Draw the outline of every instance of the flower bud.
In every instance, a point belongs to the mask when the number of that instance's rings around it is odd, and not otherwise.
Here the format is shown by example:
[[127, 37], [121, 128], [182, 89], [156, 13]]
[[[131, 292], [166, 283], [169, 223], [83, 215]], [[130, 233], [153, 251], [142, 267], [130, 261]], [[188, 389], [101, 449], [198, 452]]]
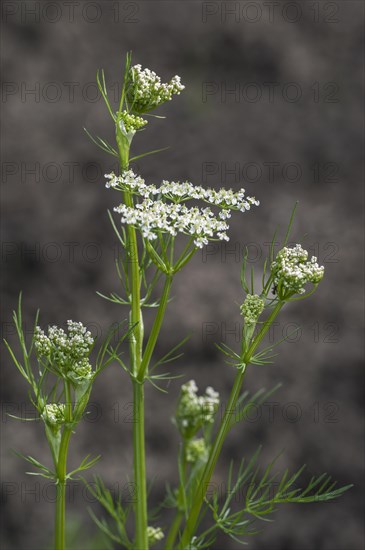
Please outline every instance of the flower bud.
[[259, 296], [255, 294], [248, 294], [244, 302], [241, 307], [241, 315], [243, 315], [246, 325], [255, 325], [264, 308], [265, 303], [263, 299]]

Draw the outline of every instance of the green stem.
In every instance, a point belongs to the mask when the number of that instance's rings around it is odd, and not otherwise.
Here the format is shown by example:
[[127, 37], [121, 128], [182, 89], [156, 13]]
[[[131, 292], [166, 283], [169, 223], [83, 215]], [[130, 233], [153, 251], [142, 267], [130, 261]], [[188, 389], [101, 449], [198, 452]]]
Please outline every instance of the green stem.
[[[134, 479], [136, 492], [135, 515], [135, 550], [148, 550], [148, 544], [147, 529], [148, 525], [147, 506], [145, 439], [144, 410], [144, 386], [136, 378], [139, 372], [142, 358], [143, 334], [143, 321], [141, 307], [140, 287], [141, 283], [137, 237], [135, 228], [128, 225], [128, 253], [130, 265], [131, 287], [131, 323], [133, 327], [130, 339], [130, 349], [133, 390], [133, 411], [134, 415], [133, 432], [134, 466]], [[129, 149], [117, 141], [119, 146], [121, 170], [127, 170], [129, 163]], [[133, 199], [130, 193], [124, 192], [124, 198], [126, 206], [133, 207]]]
[[134, 476], [136, 495], [136, 512], [135, 535], [135, 550], [148, 550], [147, 525], [148, 527], [147, 506], [146, 471], [145, 454], [145, 438], [144, 415], [144, 385], [134, 379], [133, 384], [134, 414], [133, 433], [134, 461]]
[[190, 238], [188, 242], [176, 263], [173, 269], [175, 273], [181, 270], [192, 257], [195, 253], [197, 249], [193, 245], [193, 248], [188, 252], [192, 244], [193, 244], [194, 238]]
[[180, 525], [184, 517], [184, 513], [182, 511], [178, 510], [176, 514], [173, 522], [170, 529], [166, 540], [165, 549], [169, 550], [173, 549], [175, 541], [179, 531]]
[[65, 382], [65, 402], [66, 406], [65, 417], [66, 423], [64, 427], [61, 439], [59, 454], [56, 469], [57, 476], [56, 489], [56, 506], [55, 529], [55, 550], [65, 550], [65, 509], [66, 507], [67, 459], [69, 443], [72, 432], [72, 428], [68, 427], [72, 420], [71, 388], [69, 382]]
[[65, 550], [65, 505], [66, 487], [66, 483], [58, 482], [56, 488], [56, 518], [55, 541], [55, 550]]
[[[128, 226], [129, 255], [131, 264], [131, 276], [132, 282], [131, 287], [132, 297], [131, 320], [133, 327], [133, 332], [131, 336], [131, 354], [133, 381], [133, 394], [134, 412], [133, 435], [134, 461], [134, 477], [136, 492], [135, 521], [135, 549], [148, 550], [147, 525], [148, 527], [147, 508], [147, 503], [145, 441], [144, 412], [144, 386], [137, 381], [136, 377], [139, 371], [142, 357], [143, 329], [143, 322], [141, 310], [140, 295], [140, 280], [138, 250], [135, 228]], [[126, 193], [126, 203], [132, 202], [130, 195]]]
[[245, 354], [242, 361], [243, 367], [237, 374], [234, 383], [221, 423], [214, 442], [206, 465], [199, 484], [193, 499], [193, 505], [190, 511], [181, 539], [179, 548], [184, 549], [188, 547], [195, 530], [207, 489], [222, 448], [225, 439], [230, 429], [231, 423], [231, 416], [234, 412], [238, 398], [240, 394], [246, 368], [254, 352], [262, 340], [269, 329], [273, 321], [283, 306], [284, 302], [279, 302], [273, 310], [257, 336]]
[[180, 480], [177, 495], [177, 509], [176, 514], [167, 536], [165, 546], [166, 550], [172, 549], [179, 531], [180, 525], [183, 519], [187, 514], [186, 503], [185, 487], [186, 483], [186, 447], [187, 442], [184, 438], [182, 445], [181, 453], [182, 459], [182, 463], [179, 469], [180, 475]]
[[[130, 343], [132, 367], [132, 374], [137, 377], [142, 357], [143, 331], [143, 322], [141, 310], [140, 283], [140, 274], [138, 248], [136, 232], [134, 228], [129, 225], [128, 228], [128, 254], [130, 266], [131, 278], [131, 292], [132, 296], [131, 303], [131, 323], [133, 327], [130, 338]], [[125, 202], [127, 206], [133, 207], [133, 201], [131, 196], [127, 191], [124, 195]]]
[[[130, 264], [131, 282], [131, 323], [133, 327], [130, 339], [130, 345], [132, 365], [132, 372], [135, 377], [137, 375], [142, 356], [143, 334], [143, 321], [141, 311], [140, 284], [140, 272], [138, 246], [136, 231], [133, 226], [128, 225], [127, 233], [128, 237], [128, 259]], [[120, 168], [122, 172], [129, 169], [129, 145], [123, 140], [118, 139], [118, 128], [116, 139], [119, 151]], [[134, 205], [132, 195], [127, 190], [124, 194], [124, 203], [132, 209]]]
[[166, 277], [162, 295], [156, 317], [150, 334], [139, 370], [138, 375], [138, 379], [141, 383], [144, 380], [158, 337], [162, 324], [165, 312], [167, 305], [172, 282], [172, 275], [165, 276]]
[[66, 490], [67, 458], [69, 442], [71, 436], [72, 430], [65, 428], [62, 436], [57, 471], [57, 478], [56, 509], [56, 517], [55, 540], [55, 550], [65, 550], [65, 518], [66, 496]]

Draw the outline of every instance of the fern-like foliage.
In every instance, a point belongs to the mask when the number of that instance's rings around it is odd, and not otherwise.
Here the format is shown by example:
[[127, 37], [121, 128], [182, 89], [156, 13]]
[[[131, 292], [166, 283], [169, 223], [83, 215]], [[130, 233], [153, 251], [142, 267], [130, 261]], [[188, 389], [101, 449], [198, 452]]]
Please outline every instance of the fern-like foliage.
[[223, 496], [218, 489], [214, 491], [210, 499], [206, 498], [204, 512], [211, 512], [214, 524], [192, 540], [191, 548], [205, 548], [208, 540], [210, 545], [215, 539], [215, 535], [220, 530], [240, 544], [247, 544], [247, 537], [258, 533], [257, 525], [258, 521], [273, 521], [272, 516], [280, 504], [295, 503], [325, 502], [336, 498], [353, 486], [351, 484], [336, 489], [337, 484], [326, 473], [311, 477], [308, 483], [302, 485], [298, 480], [305, 469], [305, 464], [296, 472], [290, 476], [288, 469], [281, 473], [273, 471], [280, 454], [266, 467], [261, 478], [259, 474], [260, 469], [257, 464], [260, 451], [260, 447], [248, 462], [242, 460], [235, 475], [233, 463], [231, 463]]
[[120, 494], [115, 499], [110, 491], [105, 485], [100, 477], [95, 476], [93, 485], [86, 483], [88, 489], [94, 498], [97, 499], [113, 521], [113, 527], [111, 527], [109, 522], [105, 518], [99, 519], [92, 510], [89, 510], [91, 516], [96, 524], [102, 532], [111, 541], [120, 545], [128, 550], [132, 550], [133, 544], [127, 533], [127, 526], [126, 526], [129, 514], [131, 510], [131, 504], [124, 506]]

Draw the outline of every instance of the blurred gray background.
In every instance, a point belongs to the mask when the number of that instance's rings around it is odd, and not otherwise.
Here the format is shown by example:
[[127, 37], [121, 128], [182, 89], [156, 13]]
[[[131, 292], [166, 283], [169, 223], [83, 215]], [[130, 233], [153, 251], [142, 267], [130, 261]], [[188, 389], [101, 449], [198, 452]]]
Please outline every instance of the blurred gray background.
[[[249, 259], [260, 275], [263, 258], [276, 225], [285, 228], [295, 201], [300, 201], [292, 238], [305, 244], [326, 268], [325, 279], [312, 299], [287, 306], [270, 337], [280, 339], [300, 325], [300, 332], [281, 345], [275, 365], [248, 370], [246, 389], [270, 388], [280, 381], [284, 385], [259, 411], [230, 434], [213, 481], [223, 490], [228, 462], [251, 456], [261, 443], [263, 465], [284, 449], [278, 465], [292, 469], [308, 464], [304, 480], [326, 471], [342, 484], [355, 483], [355, 487], [337, 501], [321, 504], [283, 507], [261, 534], [247, 541], [253, 550], [359, 550], [363, 549], [362, 496], [363, 469], [362, 242], [362, 73], [363, 3], [358, 1], [282, 2], [23, 2], [3, 2], [2, 167], [3, 226], [2, 231], [2, 259], [3, 271], [2, 334], [14, 342], [11, 316], [19, 291], [23, 290], [25, 328], [29, 331], [37, 307], [41, 308], [41, 324], [62, 324], [69, 318], [85, 322], [96, 335], [102, 336], [110, 325], [126, 317], [126, 311], [99, 298], [95, 293], [118, 290], [114, 262], [117, 244], [105, 212], [119, 201], [116, 193], [105, 189], [103, 174], [116, 166], [87, 137], [82, 128], [113, 140], [113, 129], [103, 102], [96, 96], [95, 72], [104, 67], [112, 96], [118, 92], [125, 52], [133, 49], [133, 61], [154, 70], [166, 80], [178, 73], [187, 87], [182, 95], [159, 110], [166, 120], [153, 119], [135, 142], [135, 153], [170, 145], [169, 151], [141, 160], [135, 168], [149, 181], [188, 179], [198, 184], [244, 188], [262, 202], [260, 207], [232, 218], [230, 244], [204, 249], [175, 280], [172, 301], [155, 355], [159, 357], [190, 332], [184, 357], [167, 369], [196, 379], [201, 390], [211, 383], [225, 402], [235, 374], [213, 344], [218, 340], [235, 347], [240, 327], [239, 307], [243, 298], [239, 275], [244, 244], [249, 246]], [[26, 464], [10, 452], [15, 449], [50, 462], [41, 424], [12, 421], [6, 413], [32, 416], [25, 384], [5, 353], [2, 362], [2, 547], [7, 550], [50, 548], [53, 523], [52, 488], [38, 479], [25, 476]], [[131, 388], [126, 374], [113, 365], [96, 381], [87, 418], [79, 427], [71, 445], [70, 465], [76, 466], [86, 453], [104, 455], [95, 470], [110, 487], [118, 487], [128, 496], [128, 478], [132, 472], [131, 433]], [[151, 507], [163, 498], [166, 483], [176, 482], [178, 438], [171, 421], [181, 381], [171, 382], [168, 395], [147, 386], [147, 428], [148, 476], [154, 482], [150, 497]], [[87, 514], [86, 505], [99, 509], [76, 482], [69, 497], [70, 545], [81, 550], [99, 548], [97, 529]], [[215, 548], [237, 549], [237, 543], [219, 540]], [[167, 511], [161, 525], [170, 522]], [[146, 316], [146, 331], [152, 318]]]

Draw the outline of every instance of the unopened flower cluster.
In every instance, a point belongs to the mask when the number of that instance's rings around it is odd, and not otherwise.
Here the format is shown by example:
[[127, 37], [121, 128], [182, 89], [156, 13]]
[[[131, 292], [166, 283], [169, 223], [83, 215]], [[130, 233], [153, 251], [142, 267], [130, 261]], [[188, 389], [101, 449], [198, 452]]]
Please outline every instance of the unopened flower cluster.
[[263, 310], [265, 304], [263, 299], [259, 296], [255, 294], [248, 294], [246, 297], [244, 302], [241, 307], [241, 312], [247, 325], [254, 325], [257, 321]]
[[[106, 174], [107, 181], [106, 186], [130, 192], [143, 198], [142, 202], [138, 203], [132, 208], [123, 204], [113, 209], [122, 215], [122, 223], [130, 224], [140, 229], [144, 237], [150, 240], [156, 239], [159, 231], [175, 236], [180, 233], [194, 237], [194, 245], [201, 248], [211, 240], [229, 240], [226, 231], [230, 228], [225, 220], [231, 216], [231, 209], [243, 212], [250, 209], [251, 205], [256, 205], [260, 203], [253, 197], [246, 197], [244, 188], [236, 192], [224, 189], [217, 190], [195, 186], [189, 182], [169, 182], [164, 180], [160, 186], [147, 185], [144, 179], [129, 170], [116, 177], [114, 173]], [[213, 206], [221, 209], [217, 216], [210, 208], [188, 207], [183, 203], [189, 200], [201, 200]]]
[[188, 463], [194, 464], [200, 460], [206, 460], [208, 455], [208, 449], [204, 438], [195, 438], [197, 439], [192, 439], [187, 442], [186, 447], [186, 451], [185, 456]]
[[293, 294], [301, 294], [305, 292], [305, 283], [319, 284], [324, 274], [324, 267], [318, 265], [315, 255], [308, 261], [308, 252], [302, 248], [300, 244], [296, 244], [294, 248], [285, 247], [279, 251], [274, 262], [271, 264], [271, 270], [274, 275], [274, 284], [279, 297], [284, 298]]
[[39, 357], [45, 357], [51, 362], [53, 366], [65, 372], [70, 379], [76, 383], [92, 378], [92, 369], [88, 358], [92, 348], [94, 341], [91, 334], [81, 322], [75, 322], [69, 319], [67, 322], [67, 332], [56, 326], [49, 326], [47, 335], [38, 325], [36, 328], [34, 341], [36, 352]]
[[149, 122], [141, 117], [131, 114], [126, 111], [122, 111], [120, 114], [121, 120], [122, 120], [124, 124], [125, 130], [127, 133], [131, 132], [135, 132], [145, 126], [145, 125]]
[[58, 404], [54, 403], [52, 404], [47, 404], [44, 409], [42, 414], [42, 418], [54, 428], [59, 428], [65, 421], [65, 404]]
[[148, 526], [147, 529], [147, 533], [148, 541], [149, 545], [152, 545], [161, 540], [164, 538], [164, 534], [161, 528], [159, 527], [155, 528], [157, 527]]
[[133, 111], [139, 113], [147, 112], [172, 99], [172, 95], [179, 95], [185, 87], [181, 82], [180, 77], [176, 75], [167, 83], [162, 83], [160, 78], [155, 72], [148, 69], [142, 69], [141, 65], [137, 64], [130, 69], [130, 86], [127, 95], [128, 100]]
[[191, 380], [181, 387], [181, 393], [176, 414], [176, 424], [182, 436], [187, 439], [192, 438], [198, 431], [202, 427], [213, 422], [215, 413], [216, 413], [219, 405], [219, 393], [215, 391], [212, 387], [206, 387], [205, 395], [197, 396], [198, 388], [194, 380]]

